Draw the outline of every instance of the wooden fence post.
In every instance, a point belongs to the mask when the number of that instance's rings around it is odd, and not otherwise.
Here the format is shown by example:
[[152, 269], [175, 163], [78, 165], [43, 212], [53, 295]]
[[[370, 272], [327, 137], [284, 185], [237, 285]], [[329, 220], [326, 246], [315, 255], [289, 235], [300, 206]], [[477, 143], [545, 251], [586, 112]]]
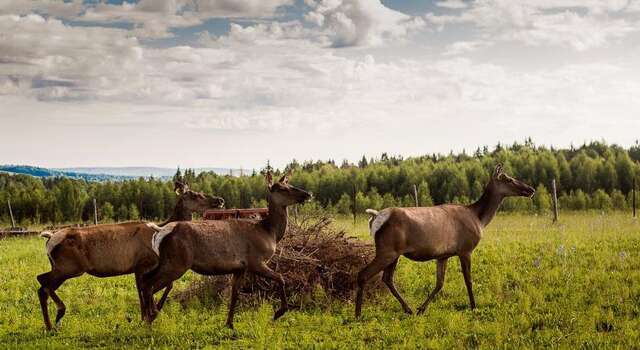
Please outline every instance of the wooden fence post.
[[14, 228], [16, 227], [15, 222], [14, 215], [13, 217], [12, 209], [11, 205], [10, 200], [7, 200], [8, 207], [11, 221], [12, 225], [12, 228]]
[[97, 199], [93, 198], [94, 215], [94, 224], [97, 225], [98, 223], [97, 207], [96, 200]]
[[552, 195], [553, 215], [554, 213], [553, 221], [554, 223], [558, 221], [558, 210], [557, 195], [556, 182], [554, 178], [552, 181]]
[[415, 202], [415, 206], [418, 207], [419, 207], [419, 205], [418, 194], [417, 187], [414, 183], [413, 187]]

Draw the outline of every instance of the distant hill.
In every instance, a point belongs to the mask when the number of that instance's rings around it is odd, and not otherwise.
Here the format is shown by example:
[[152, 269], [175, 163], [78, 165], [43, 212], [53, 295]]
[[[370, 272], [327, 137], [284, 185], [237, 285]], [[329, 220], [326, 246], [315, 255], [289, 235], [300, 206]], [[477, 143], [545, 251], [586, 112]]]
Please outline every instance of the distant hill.
[[73, 171], [67, 171], [56, 169], [43, 168], [25, 165], [0, 165], [0, 171], [8, 173], [30, 175], [36, 177], [67, 177], [71, 178], [84, 179], [88, 181], [124, 180], [134, 178], [134, 176], [115, 175], [96, 173], [91, 174]]
[[[66, 172], [90, 174], [103, 174], [117, 176], [150, 177], [163, 178], [172, 177], [176, 172], [176, 168], [148, 167], [76, 167], [72, 168], [66, 168], [54, 169], [56, 170]], [[203, 172], [213, 172], [222, 175], [229, 175], [231, 171], [234, 176], [240, 175], [241, 171], [240, 169], [221, 168], [195, 168], [194, 170], [196, 174]], [[244, 173], [251, 173], [251, 171], [244, 170]]]
[[[36, 177], [66, 177], [82, 179], [89, 181], [126, 180], [141, 177], [152, 177], [166, 179], [171, 178], [175, 173], [177, 169], [154, 167], [86, 167], [64, 168], [53, 169], [24, 165], [0, 165], [0, 172], [30, 175]], [[194, 170], [197, 174], [203, 172], [213, 172], [222, 175], [230, 175], [239, 176], [243, 171], [239, 169], [219, 168], [198, 168]], [[250, 170], [244, 172], [250, 174]]]

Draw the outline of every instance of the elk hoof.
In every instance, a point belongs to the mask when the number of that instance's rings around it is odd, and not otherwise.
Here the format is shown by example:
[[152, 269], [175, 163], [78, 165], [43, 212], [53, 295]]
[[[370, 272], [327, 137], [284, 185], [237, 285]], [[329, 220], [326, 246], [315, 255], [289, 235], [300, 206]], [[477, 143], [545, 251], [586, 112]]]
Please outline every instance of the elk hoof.
[[234, 328], [233, 322], [226, 322], [225, 326], [230, 329], [233, 330]]
[[413, 311], [409, 308], [405, 308], [407, 309], [404, 309], [404, 312], [409, 315], [413, 315]]
[[276, 311], [274, 315], [273, 320], [277, 320], [278, 319], [287, 312], [288, 309], [286, 307], [282, 307], [284, 308], [281, 308], [277, 311]]
[[419, 307], [417, 310], [417, 315], [420, 315], [424, 313], [426, 309], [426, 305], [425, 307]]

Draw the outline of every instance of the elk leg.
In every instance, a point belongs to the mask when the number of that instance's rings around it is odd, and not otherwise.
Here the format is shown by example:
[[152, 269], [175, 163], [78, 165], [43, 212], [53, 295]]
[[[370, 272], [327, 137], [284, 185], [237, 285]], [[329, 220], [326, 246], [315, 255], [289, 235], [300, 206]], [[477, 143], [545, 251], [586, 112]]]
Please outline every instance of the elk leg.
[[59, 326], [61, 320], [64, 315], [65, 315], [66, 311], [66, 306], [55, 292], [55, 289], [51, 290], [49, 290], [49, 294], [53, 301], [56, 303], [57, 307], [56, 319], [55, 322], [56, 326]]
[[446, 274], [447, 259], [441, 259], [437, 260], [436, 283], [434, 290], [429, 294], [427, 298], [422, 305], [418, 308], [417, 313], [421, 315], [425, 311], [427, 306], [440, 291], [444, 284], [445, 272]]
[[47, 331], [51, 331], [52, 327], [49, 316], [47, 305], [48, 294], [46, 291], [44, 286], [41, 286], [38, 290], [38, 295], [45, 325]]
[[464, 255], [460, 255], [459, 258], [461, 263], [462, 271], [463, 275], [470, 302], [471, 309], [475, 309], [475, 302], [472, 288], [471, 269], [471, 257], [469, 253]]
[[405, 301], [397, 290], [394, 283], [393, 279], [396, 267], [397, 267], [398, 259], [397, 259], [385, 268], [382, 279], [384, 283], [385, 283], [392, 294], [400, 303], [405, 313], [409, 314], [413, 313], [411, 309]]
[[228, 315], [226, 325], [228, 328], [233, 329], [233, 319], [238, 298], [239, 289], [244, 275], [244, 271], [240, 271], [242, 272], [237, 272], [233, 274], [231, 297], [228, 311]]
[[257, 274], [266, 278], [272, 279], [278, 283], [280, 291], [281, 306], [280, 309], [275, 312], [273, 319], [276, 320], [282, 316], [288, 309], [288, 305], [286, 295], [285, 287], [285, 283], [281, 275], [275, 272], [263, 263], [258, 266], [256, 270], [251, 271]]
[[145, 316], [147, 323], [151, 324], [158, 314], [159, 310], [154, 302], [153, 295], [164, 288], [168, 288], [172, 283], [186, 272], [188, 268], [182, 268], [178, 269], [175, 267], [170, 267], [168, 266], [164, 268], [160, 268], [151, 273], [151, 275], [147, 274], [143, 275], [142, 292], [144, 305], [146, 309]]
[[171, 284], [167, 285], [160, 300], [156, 306], [157, 310], [160, 311], [165, 303], [168, 296], [173, 287], [173, 283], [169, 283]]
[[372, 262], [367, 265], [364, 269], [359, 272], [357, 279], [358, 289], [356, 298], [355, 315], [356, 319], [360, 317], [363, 300], [364, 288], [367, 282], [373, 277], [394, 261], [398, 259], [398, 255], [394, 253], [393, 255], [384, 255], [386, 256], [377, 255]]
[[55, 324], [58, 325], [66, 311], [66, 307], [62, 301], [54, 291], [65, 281], [66, 278], [56, 278], [54, 272], [52, 271], [37, 276], [37, 279], [41, 285], [38, 291], [38, 295], [45, 324], [46, 330], [51, 330], [52, 326], [50, 321], [47, 304], [48, 296], [56, 303], [57, 309]]
[[139, 299], [140, 308], [142, 321], [146, 320], [145, 319], [145, 311], [146, 309], [143, 295], [142, 286], [142, 274], [140, 273], [135, 273], [135, 277], [136, 287]]

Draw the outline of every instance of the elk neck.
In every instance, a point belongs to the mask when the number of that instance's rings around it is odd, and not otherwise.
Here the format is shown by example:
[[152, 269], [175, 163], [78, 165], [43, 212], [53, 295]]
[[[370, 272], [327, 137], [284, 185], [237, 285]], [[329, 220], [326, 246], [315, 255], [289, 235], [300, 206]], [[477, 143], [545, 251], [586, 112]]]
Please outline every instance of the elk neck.
[[494, 217], [502, 202], [504, 198], [504, 196], [498, 193], [494, 187], [490, 183], [485, 189], [481, 197], [474, 203], [469, 206], [469, 207], [477, 216], [483, 227], [486, 227], [491, 221]]
[[182, 200], [179, 200], [175, 207], [174, 212], [171, 217], [175, 217], [175, 221], [191, 221], [192, 219], [192, 213], [184, 204]]
[[268, 215], [265, 221], [266, 227], [273, 238], [278, 242], [282, 239], [286, 231], [288, 223], [288, 210], [286, 206], [277, 205], [270, 200], [272, 199], [268, 199]]
[[174, 209], [171, 215], [166, 221], [159, 225], [161, 228], [169, 223], [177, 221], [191, 221], [192, 219], [191, 214], [184, 205], [180, 199], [179, 198]]

